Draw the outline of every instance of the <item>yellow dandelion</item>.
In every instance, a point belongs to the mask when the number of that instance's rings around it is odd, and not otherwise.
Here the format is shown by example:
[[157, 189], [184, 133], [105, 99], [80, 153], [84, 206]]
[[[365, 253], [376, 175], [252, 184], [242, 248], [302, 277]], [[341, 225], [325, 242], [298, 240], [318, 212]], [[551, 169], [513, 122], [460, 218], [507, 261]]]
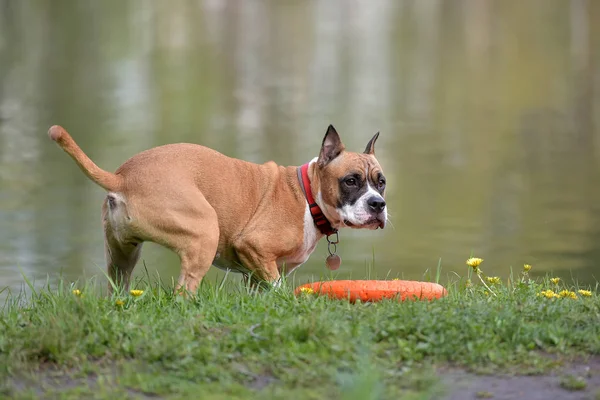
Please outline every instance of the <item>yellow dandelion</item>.
[[550, 281], [552, 284], [557, 285], [559, 284], [557, 283], [559, 283], [561, 279], [558, 277], [554, 277], [556, 278], [551, 278]]
[[394, 281], [401, 280], [399, 278], [395, 278], [391, 279]]
[[579, 289], [578, 292], [581, 296], [586, 297], [590, 297], [592, 296], [592, 292], [588, 290]]
[[135, 290], [130, 290], [130, 294], [135, 297], [137, 297], [141, 296], [144, 292], [143, 290], [137, 290], [133, 289]]
[[572, 291], [566, 290], [562, 290], [562, 291], [558, 293], [558, 297], [563, 298], [577, 299], [576, 293]]
[[529, 272], [532, 268], [532, 266], [528, 264], [524, 264], [523, 269], [524, 272]]
[[312, 288], [308, 287], [304, 287], [300, 289], [300, 291], [301, 293], [309, 295], [314, 293], [314, 290]]
[[72, 289], [72, 294], [76, 296], [81, 296], [82, 294], [82, 292], [78, 289], [74, 289], [73, 291]]
[[118, 299], [115, 301], [115, 305], [118, 306], [122, 306], [124, 305], [124, 301], [120, 299]]
[[469, 258], [466, 262], [467, 265], [475, 269], [484, 261], [483, 259], [479, 258], [471, 257], [473, 258]]
[[489, 284], [499, 284], [501, 283], [501, 279], [499, 277], [495, 276], [493, 277], [487, 277], [486, 279]]
[[560, 296], [554, 292], [555, 291], [548, 289], [550, 290], [545, 290], [539, 293], [538, 296], [542, 296], [548, 298], [555, 298]]

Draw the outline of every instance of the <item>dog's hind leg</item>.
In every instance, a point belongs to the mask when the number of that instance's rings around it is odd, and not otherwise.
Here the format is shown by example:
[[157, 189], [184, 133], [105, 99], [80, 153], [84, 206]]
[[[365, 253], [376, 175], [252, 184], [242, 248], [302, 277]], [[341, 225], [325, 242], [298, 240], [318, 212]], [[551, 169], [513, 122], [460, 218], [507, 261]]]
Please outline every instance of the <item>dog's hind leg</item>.
[[128, 199], [128, 206], [136, 210], [135, 227], [130, 229], [141, 238], [164, 246], [172, 250], [179, 256], [181, 263], [181, 270], [175, 291], [182, 289], [192, 292], [196, 291], [202, 279], [213, 263], [218, 249], [220, 232], [217, 214], [200, 191], [192, 188], [185, 189], [180, 187], [170, 189], [170, 197], [161, 201], [150, 201], [149, 197]]
[[182, 251], [180, 255], [181, 263], [181, 271], [176, 289], [177, 291], [184, 289], [192, 293], [196, 292], [202, 279], [211, 266], [214, 259], [218, 242], [218, 232], [217, 235], [207, 233], [197, 239], [200, 246], [193, 246]]
[[215, 210], [211, 207], [203, 196], [196, 203], [195, 215], [193, 228], [187, 231], [185, 236], [181, 236], [171, 239], [173, 244], [174, 249], [179, 255], [181, 262], [181, 270], [176, 290], [184, 289], [192, 293], [196, 292], [201, 281], [213, 263], [219, 243], [219, 238], [220, 234], [218, 220]]
[[[132, 272], [141, 254], [142, 243], [130, 243], [123, 245], [114, 242], [109, 237], [105, 237], [105, 252], [108, 274], [109, 277], [116, 286], [122, 286], [125, 290], [129, 290], [130, 281]], [[109, 293], [111, 293], [113, 288], [111, 283], [109, 281]]]
[[[141, 254], [142, 242], [131, 238], [124, 237], [118, 233], [123, 231], [123, 227], [118, 226], [120, 217], [115, 210], [119, 206], [124, 207], [124, 204], [117, 204], [117, 197], [112, 194], [109, 194], [102, 207], [105, 247], [105, 256], [107, 267], [108, 276], [111, 281], [108, 285], [109, 295], [113, 290], [113, 284], [117, 286], [122, 286], [125, 290], [129, 289], [131, 274]], [[112, 210], [113, 214], [109, 215]]]

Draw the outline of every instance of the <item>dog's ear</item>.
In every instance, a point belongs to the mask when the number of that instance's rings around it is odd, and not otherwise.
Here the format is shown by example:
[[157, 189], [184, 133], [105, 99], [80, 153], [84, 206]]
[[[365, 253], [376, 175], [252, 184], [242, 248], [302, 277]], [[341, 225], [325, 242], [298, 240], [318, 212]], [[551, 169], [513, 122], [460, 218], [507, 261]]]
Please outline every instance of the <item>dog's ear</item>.
[[375, 153], [374, 149], [375, 145], [376, 140], [377, 141], [379, 134], [379, 132], [378, 131], [368, 143], [364, 152], [365, 154], [374, 155]]
[[329, 125], [327, 131], [323, 140], [321, 150], [317, 161], [319, 166], [323, 167], [329, 163], [339, 155], [345, 148], [338, 134], [333, 125]]

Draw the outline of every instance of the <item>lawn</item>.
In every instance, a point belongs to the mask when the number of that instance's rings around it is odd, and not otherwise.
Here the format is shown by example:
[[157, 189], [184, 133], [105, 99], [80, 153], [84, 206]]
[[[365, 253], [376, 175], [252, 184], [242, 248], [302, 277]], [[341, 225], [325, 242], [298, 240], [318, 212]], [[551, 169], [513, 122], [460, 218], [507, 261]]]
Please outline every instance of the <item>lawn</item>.
[[21, 398], [140, 398], [153, 397], [217, 399], [399, 399], [436, 398], [449, 389], [440, 377], [443, 370], [456, 369], [484, 374], [495, 373], [540, 374], [566, 362], [583, 362], [600, 354], [600, 299], [595, 288], [580, 288], [547, 278], [533, 281], [522, 271], [507, 282], [477, 274], [481, 270], [475, 265], [472, 276], [448, 281], [449, 296], [435, 301], [362, 303], [352, 304], [307, 293], [294, 297], [291, 282], [281, 288], [254, 293], [245, 287], [226, 281], [220, 284], [204, 283], [198, 295], [183, 297], [157, 283], [136, 282], [136, 291], [105, 297], [92, 282], [69, 284], [38, 290], [33, 295], [9, 295], [0, 317], [0, 397]]

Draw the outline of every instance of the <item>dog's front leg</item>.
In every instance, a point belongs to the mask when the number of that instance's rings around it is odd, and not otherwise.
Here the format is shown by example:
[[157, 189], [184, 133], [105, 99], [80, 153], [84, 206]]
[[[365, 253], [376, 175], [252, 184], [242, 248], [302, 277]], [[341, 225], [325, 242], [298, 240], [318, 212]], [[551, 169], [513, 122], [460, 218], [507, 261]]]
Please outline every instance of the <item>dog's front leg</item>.
[[278, 288], [282, 285], [282, 278], [273, 281], [269, 281], [256, 278], [253, 274], [244, 273], [242, 279], [245, 286], [249, 288], [251, 292], [255, 292], [261, 289], [265, 289]]
[[269, 283], [276, 286], [280, 279], [280, 275], [275, 256], [267, 257], [255, 251], [256, 246], [249, 245], [247, 244], [236, 246], [236, 252], [241, 262], [249, 272], [244, 276], [244, 280], [246, 283], [250, 283], [253, 288], [257, 285], [262, 286], [261, 283]]

